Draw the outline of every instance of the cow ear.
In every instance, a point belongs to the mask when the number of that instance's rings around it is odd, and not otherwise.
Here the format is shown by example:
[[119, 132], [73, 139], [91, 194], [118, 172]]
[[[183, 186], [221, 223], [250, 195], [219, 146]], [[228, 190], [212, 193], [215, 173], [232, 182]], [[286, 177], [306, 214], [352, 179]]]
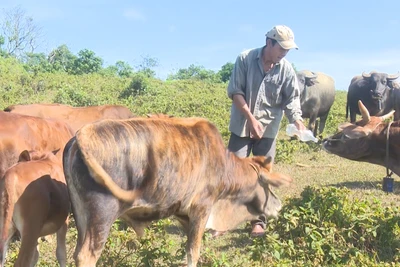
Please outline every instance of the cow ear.
[[24, 152], [23, 150], [19, 156], [19, 158], [18, 162], [24, 162], [31, 161], [31, 158], [29, 152], [26, 150], [24, 150]]
[[259, 178], [262, 185], [264, 187], [271, 185], [275, 187], [279, 187], [288, 185], [292, 183], [294, 181], [293, 180], [290, 176], [280, 173], [273, 173], [269, 172], [267, 173], [263, 171], [262, 171]]

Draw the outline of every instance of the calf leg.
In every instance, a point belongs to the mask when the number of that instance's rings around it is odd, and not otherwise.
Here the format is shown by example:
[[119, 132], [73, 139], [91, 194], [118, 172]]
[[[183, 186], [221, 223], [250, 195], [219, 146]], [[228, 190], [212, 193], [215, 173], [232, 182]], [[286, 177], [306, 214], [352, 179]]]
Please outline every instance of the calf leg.
[[209, 213], [209, 208], [204, 206], [203, 207], [199, 207], [192, 209], [189, 215], [189, 228], [187, 244], [186, 249], [187, 257], [187, 261], [188, 267], [196, 267], [200, 256], [201, 243], [205, 228], [208, 219]]
[[20, 267], [35, 266], [38, 260], [39, 254], [37, 249], [38, 243], [37, 241], [39, 237], [37, 235], [37, 231], [35, 235], [29, 234], [22, 236], [21, 241], [21, 245], [19, 253], [16, 261], [14, 266], [16, 267]]
[[67, 259], [66, 250], [66, 235], [68, 227], [68, 225], [67, 220], [57, 232], [57, 243], [56, 256], [60, 267], [66, 267], [66, 257]]

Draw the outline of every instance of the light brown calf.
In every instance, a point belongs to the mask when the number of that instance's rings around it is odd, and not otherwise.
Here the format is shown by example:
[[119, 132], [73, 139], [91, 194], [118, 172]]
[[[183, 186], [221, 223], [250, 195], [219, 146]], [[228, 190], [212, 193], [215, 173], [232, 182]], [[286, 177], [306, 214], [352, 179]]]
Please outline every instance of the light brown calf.
[[19, 233], [21, 240], [21, 247], [15, 265], [22, 267], [35, 266], [38, 260], [39, 254], [37, 250], [38, 238], [50, 234], [57, 233], [57, 246], [56, 253], [57, 259], [61, 267], [66, 266], [66, 246], [65, 242], [67, 229], [68, 217], [70, 206], [68, 193], [63, 172], [61, 160], [51, 152], [41, 152], [24, 150], [20, 155], [19, 162], [8, 169], [3, 177], [0, 181], [0, 253], [1, 261], [0, 266], [4, 266], [8, 244], [10, 240], [15, 233]]

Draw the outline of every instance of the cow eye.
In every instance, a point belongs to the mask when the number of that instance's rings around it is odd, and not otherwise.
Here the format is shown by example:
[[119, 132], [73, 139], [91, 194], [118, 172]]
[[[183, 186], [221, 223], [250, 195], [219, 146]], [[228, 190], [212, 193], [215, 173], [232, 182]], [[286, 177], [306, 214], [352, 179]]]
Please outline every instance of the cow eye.
[[386, 85], [387, 81], [385, 80], [383, 80], [382, 83], [384, 85]]

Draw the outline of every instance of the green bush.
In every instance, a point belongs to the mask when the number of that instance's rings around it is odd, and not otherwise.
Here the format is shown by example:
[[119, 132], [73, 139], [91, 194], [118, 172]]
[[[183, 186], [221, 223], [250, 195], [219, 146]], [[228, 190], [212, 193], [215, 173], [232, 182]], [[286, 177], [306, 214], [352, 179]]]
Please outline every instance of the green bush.
[[341, 264], [347, 265], [370, 266], [382, 262], [400, 261], [400, 207], [384, 207], [379, 200], [374, 199], [372, 203], [366, 200], [350, 199], [349, 195], [350, 189], [330, 187], [325, 188], [307, 187], [302, 193], [300, 198], [289, 199], [284, 207], [278, 220], [271, 220], [268, 225], [268, 230], [271, 234], [265, 239], [255, 240], [251, 250], [252, 260], [263, 262], [274, 261], [278, 263], [289, 262], [294, 266], [311, 265], [329, 266]]

